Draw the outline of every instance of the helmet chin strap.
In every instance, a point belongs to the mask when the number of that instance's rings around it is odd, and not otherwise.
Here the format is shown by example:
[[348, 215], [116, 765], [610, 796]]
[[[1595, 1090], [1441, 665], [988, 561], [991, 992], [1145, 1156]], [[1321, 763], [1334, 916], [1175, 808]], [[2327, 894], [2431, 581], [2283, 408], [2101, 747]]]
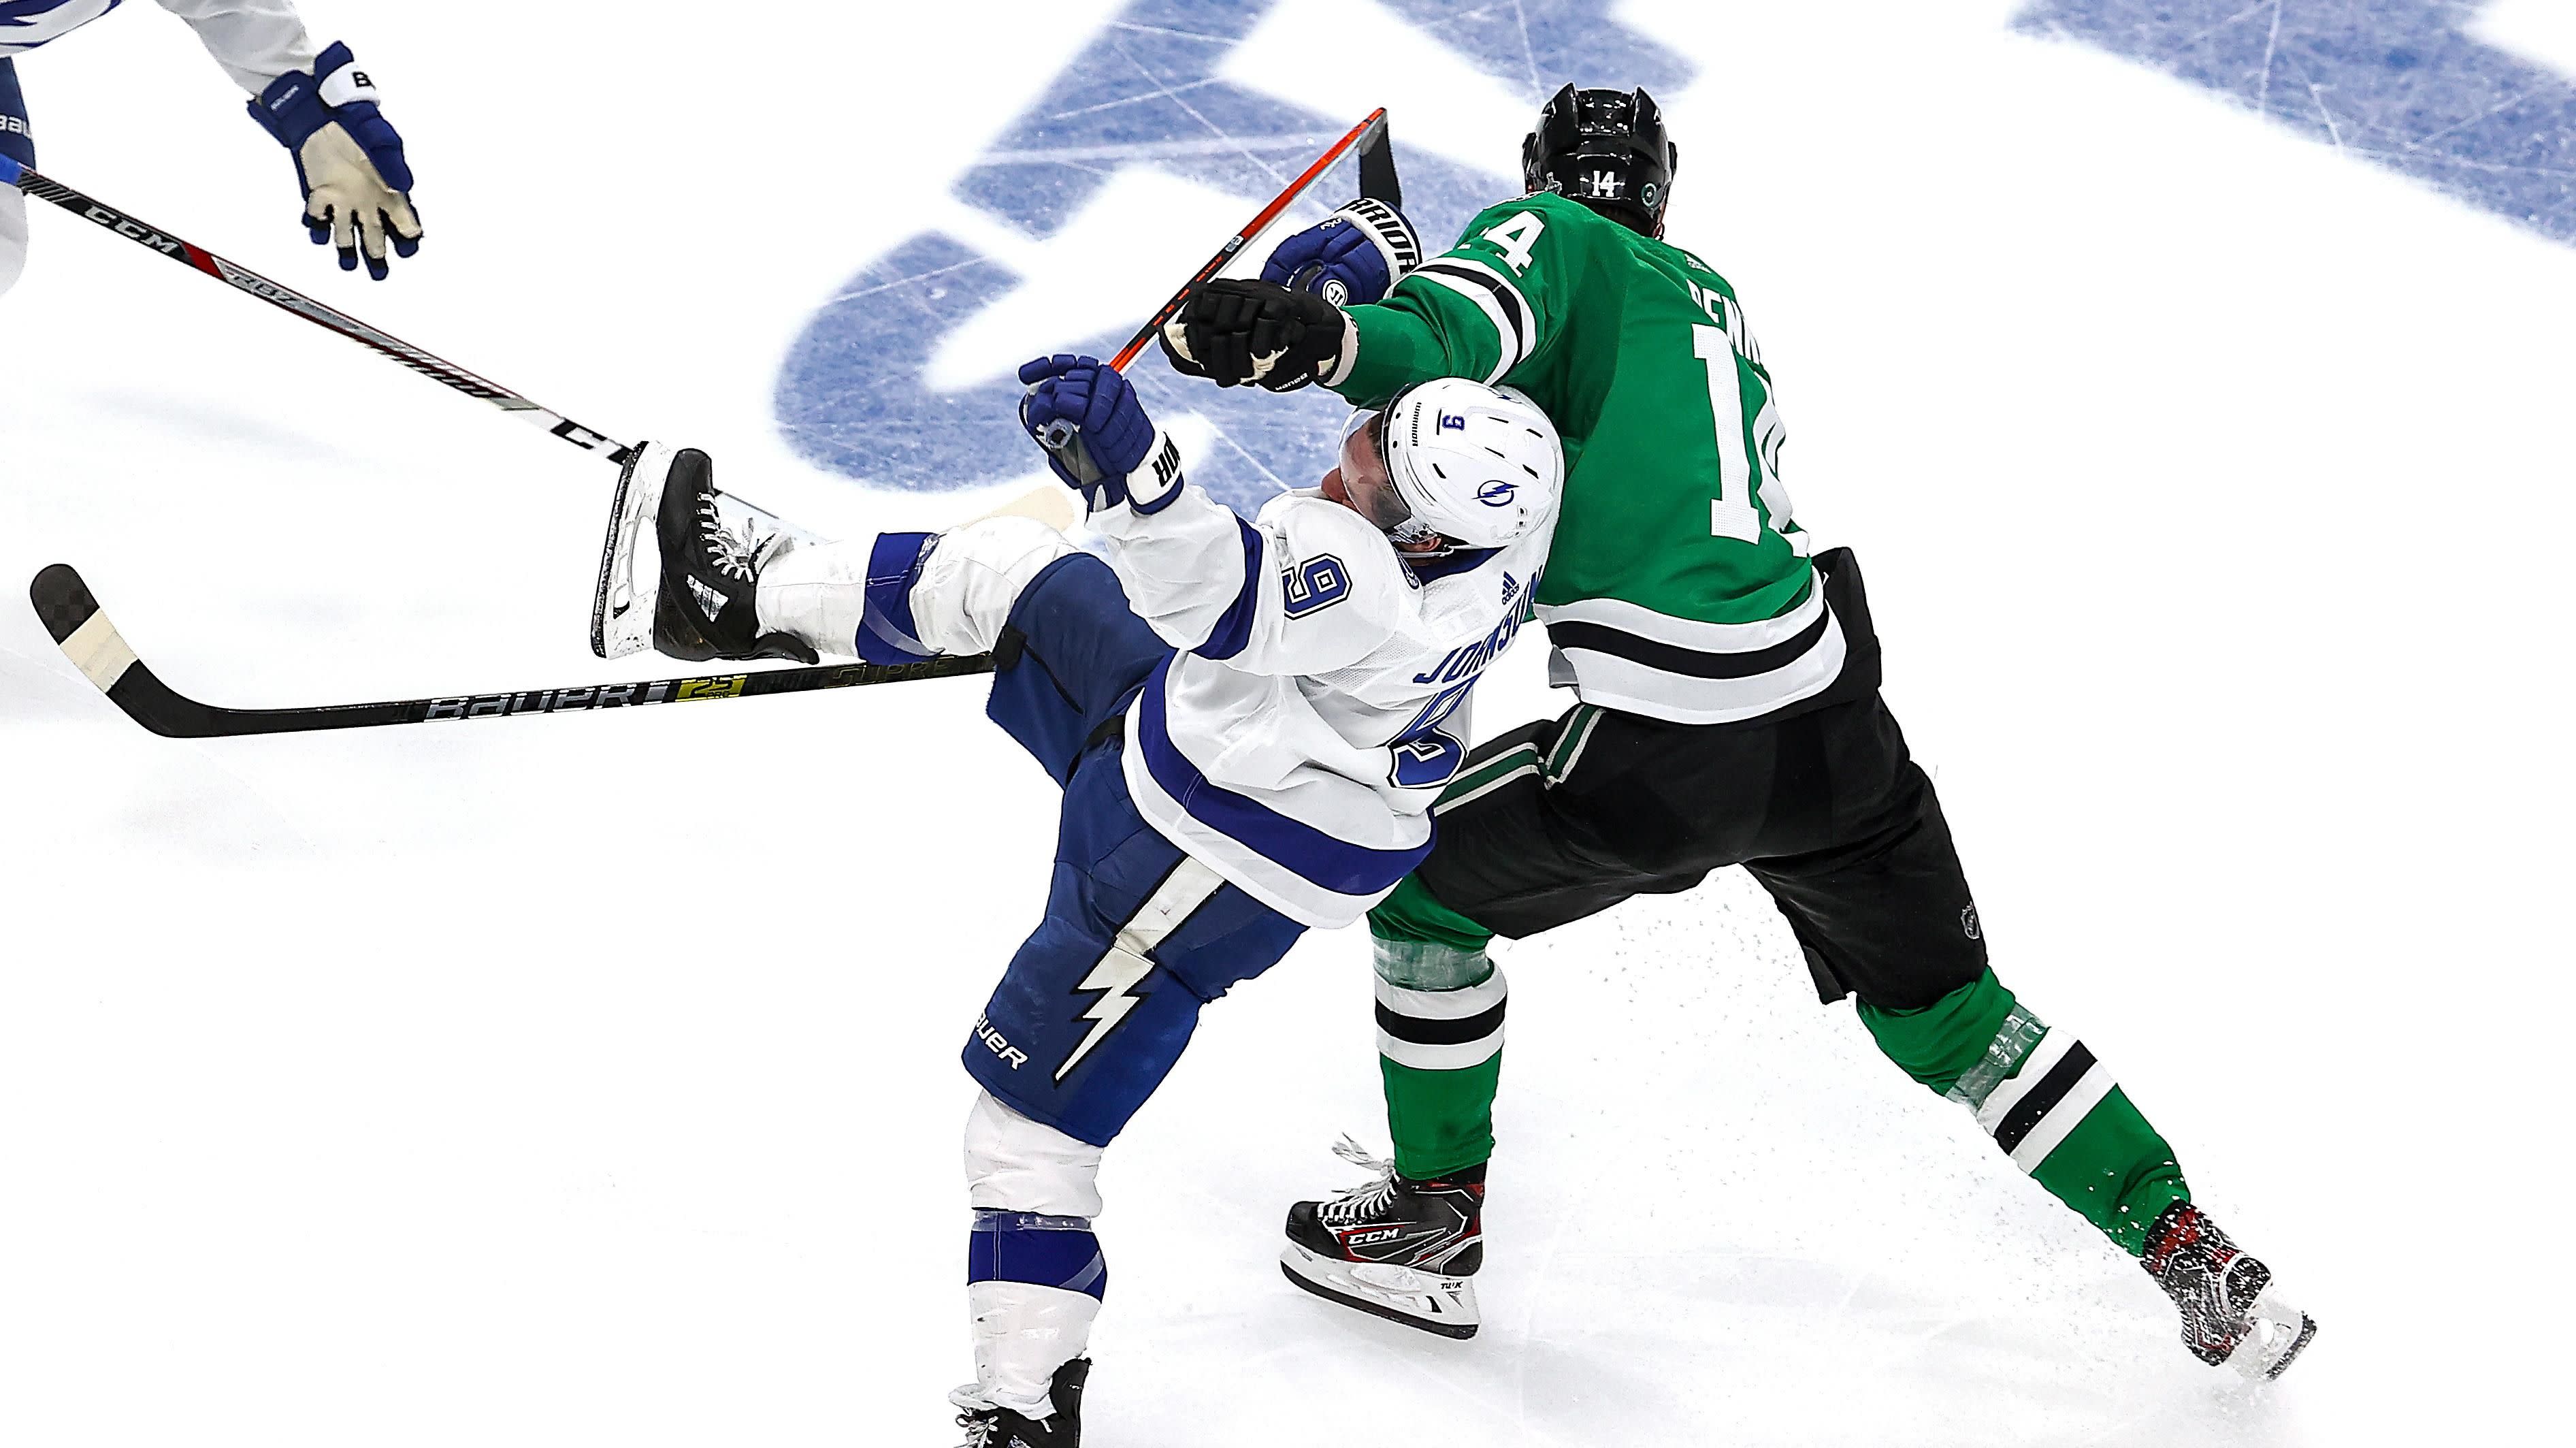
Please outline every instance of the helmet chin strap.
[[1458, 551], [1462, 544], [1417, 521], [1408, 521], [1387, 532], [1388, 538], [1399, 553], [1409, 558], [1426, 559], [1442, 557]]

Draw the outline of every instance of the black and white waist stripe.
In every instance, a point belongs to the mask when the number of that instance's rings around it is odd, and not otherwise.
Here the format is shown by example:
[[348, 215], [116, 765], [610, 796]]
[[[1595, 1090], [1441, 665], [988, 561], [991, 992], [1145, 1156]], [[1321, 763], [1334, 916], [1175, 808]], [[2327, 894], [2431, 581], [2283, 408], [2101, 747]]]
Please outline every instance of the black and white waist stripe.
[[1849, 649], [1841, 623], [1826, 599], [1822, 572], [1817, 572], [1805, 598], [1775, 619], [1726, 625], [1679, 618], [1617, 599], [1588, 599], [1539, 609], [1551, 640], [1585, 702], [1684, 724], [1724, 723], [1759, 717], [1824, 691], [1839, 679]]

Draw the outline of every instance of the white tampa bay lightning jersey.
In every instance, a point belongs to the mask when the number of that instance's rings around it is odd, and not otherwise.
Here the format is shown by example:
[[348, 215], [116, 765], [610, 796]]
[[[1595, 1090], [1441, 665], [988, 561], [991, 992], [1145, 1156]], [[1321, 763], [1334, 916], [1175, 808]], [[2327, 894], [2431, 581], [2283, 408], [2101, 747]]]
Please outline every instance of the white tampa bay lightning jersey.
[[[203, 44], [236, 83], [255, 96], [280, 74], [309, 69], [318, 55], [293, 7], [284, 0], [158, 0], [159, 6], [190, 22]], [[115, 9], [121, 0], [0, 0], [0, 57], [13, 56], [37, 48]]]
[[1315, 927], [1340, 927], [1367, 911], [1430, 851], [1432, 803], [1465, 759], [1470, 695], [1485, 666], [1507, 646], [1526, 617], [1548, 554], [1554, 515], [1509, 546], [1413, 564], [1361, 515], [1310, 490], [1273, 498], [1252, 523], [1186, 485], [1168, 505], [1147, 516], [1122, 506], [1092, 515], [1134, 611], [1179, 651], [1150, 678], [1129, 716], [1124, 772], [1135, 806], [1158, 831], [1244, 891], [1291, 918]]

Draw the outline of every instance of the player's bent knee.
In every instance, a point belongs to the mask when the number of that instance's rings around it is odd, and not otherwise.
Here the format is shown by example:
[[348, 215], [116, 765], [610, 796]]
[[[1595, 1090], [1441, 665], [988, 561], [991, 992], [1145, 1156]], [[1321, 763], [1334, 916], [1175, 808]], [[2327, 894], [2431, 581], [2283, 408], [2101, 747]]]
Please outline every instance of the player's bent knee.
[[1055, 564], [1080, 552], [1063, 534], [1033, 519], [1005, 516], [981, 520], [941, 534], [934, 548], [911, 565], [919, 575], [908, 591], [909, 608], [920, 641], [945, 653], [977, 653], [991, 649], [1027, 591]]
[[1884, 1053], [1924, 1087], [1945, 1093], [1983, 1061], [2016, 1009], [2016, 998], [1989, 970], [1920, 1008], [1895, 1009], [1864, 998], [1857, 1003], [1858, 1015]]
[[997, 670], [986, 712], [1062, 783], [1070, 780], [1076, 763], [1170, 649], [1132, 610], [1114, 573], [1101, 560], [1078, 552], [1056, 558], [1020, 588], [995, 647]]

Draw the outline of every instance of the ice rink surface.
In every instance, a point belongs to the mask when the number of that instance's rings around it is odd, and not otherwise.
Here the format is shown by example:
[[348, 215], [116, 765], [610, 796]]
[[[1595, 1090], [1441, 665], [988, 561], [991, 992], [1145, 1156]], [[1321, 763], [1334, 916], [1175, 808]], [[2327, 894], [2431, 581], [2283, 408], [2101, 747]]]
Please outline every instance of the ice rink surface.
[[[1735, 281], [1781, 385], [1801, 521], [1866, 561], [1896, 709], [1945, 796], [2005, 981], [2092, 1046], [2175, 1143], [2202, 1200], [2324, 1324], [2312, 1353], [2269, 1393], [2192, 1363], [2153, 1284], [1876, 1053], [1846, 1007], [1817, 1010], [1784, 925], [1739, 873], [1509, 949], [1516, 994], [1479, 1339], [1458, 1345], [1334, 1311], [1288, 1288], [1272, 1263], [1286, 1202], [1351, 1180], [1324, 1149], [1342, 1129], [1382, 1139], [1362, 938], [1322, 935], [1208, 1015], [1193, 1053], [1108, 1159], [1115, 1286], [1098, 1337], [1090, 1440], [1102, 1447], [1416, 1437], [1490, 1444], [2129, 1445], [2539, 1442], [2565, 1336], [2562, 1231], [2570, 770], [2565, 746], [2576, 210], [2566, 206], [2576, 31], [2549, 0], [2182, 5], [1964, 0], [1445, 5], [1364, 0], [723, 7], [529, 0], [467, 25], [447, 6], [309, 0], [314, 32], [353, 43], [410, 143], [428, 245], [383, 286], [339, 275], [292, 227], [291, 169], [178, 21], [139, 3], [20, 63], [45, 171], [610, 431], [709, 447], [725, 481], [827, 533], [946, 523], [1031, 486], [1036, 471], [991, 408], [1022, 356], [1117, 340], [1266, 193], [1254, 178], [1383, 103], [1434, 230], [1503, 194], [1539, 89], [1650, 77], [1684, 151], [1671, 232]], [[182, 745], [130, 726], [13, 606], [1, 607], [0, 1442], [29, 1447], [949, 1444], [943, 1390], [965, 1377], [956, 1051], [1043, 894], [1055, 797], [962, 680], [733, 706]], [[28, 276], [0, 307], [0, 581], [70, 560], [166, 680], [214, 703], [296, 704], [650, 676], [589, 658], [583, 623], [610, 468], [42, 206]], [[1151, 382], [1238, 496], [1321, 471], [1294, 428]], [[1481, 731], [1556, 710], [1533, 642], [1487, 687]]]

